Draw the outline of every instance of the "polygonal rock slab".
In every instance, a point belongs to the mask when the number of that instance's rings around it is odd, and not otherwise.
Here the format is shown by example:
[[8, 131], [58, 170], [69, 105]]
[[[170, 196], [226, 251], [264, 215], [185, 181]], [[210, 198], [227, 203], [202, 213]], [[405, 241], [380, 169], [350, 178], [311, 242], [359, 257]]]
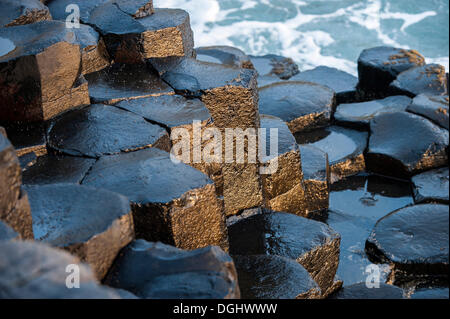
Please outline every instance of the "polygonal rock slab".
[[301, 145], [310, 145], [319, 149], [328, 154], [329, 164], [331, 167], [331, 182], [333, 183], [345, 177], [354, 175], [365, 170], [365, 162], [363, 153], [367, 145], [368, 133], [344, 128], [337, 126], [333, 126], [305, 133], [296, 133], [297, 142]]
[[254, 69], [253, 65], [249, 57], [240, 49], [228, 46], [212, 46], [208, 47], [201, 47], [195, 49], [196, 53], [196, 59], [200, 61], [222, 64], [235, 67], [241, 68]]
[[414, 195], [416, 203], [431, 202], [436, 202], [449, 203], [449, 170], [447, 166], [446, 168], [442, 168], [425, 172], [421, 174], [417, 175], [412, 178], [412, 182], [414, 187]]
[[331, 115], [335, 106], [335, 94], [331, 89], [314, 83], [300, 82], [289, 82], [277, 83], [259, 89], [260, 100], [259, 105], [260, 113], [263, 114], [275, 116], [280, 118], [286, 122], [293, 133], [310, 130], [319, 127], [326, 126], [330, 123]]
[[276, 255], [296, 260], [309, 272], [324, 294], [332, 287], [339, 262], [339, 254], [340, 236], [325, 224], [290, 214], [284, 213], [268, 212], [263, 214], [259, 214], [240, 220], [229, 227], [230, 254], [235, 255]]
[[223, 250], [228, 250], [228, 242], [224, 214], [216, 196], [214, 184], [207, 176], [193, 168], [182, 163], [176, 164], [170, 160], [170, 154], [158, 149], [153, 148], [135, 152], [103, 157], [95, 164], [88, 175], [84, 180], [83, 184], [106, 189], [120, 193], [128, 197], [132, 204], [137, 237], [152, 241], [161, 241], [185, 249], [193, 249], [213, 245], [220, 246]]
[[391, 82], [402, 72], [417, 66], [421, 66], [425, 64], [425, 59], [421, 54], [414, 50], [407, 50], [398, 48], [381, 46], [363, 50], [358, 60], [359, 86], [365, 93], [370, 95], [373, 94], [380, 96], [386, 95], [387, 90]]
[[15, 148], [16, 154], [19, 158], [19, 160], [22, 164], [21, 158], [26, 156], [29, 154], [33, 154], [37, 157], [47, 154], [46, 142], [46, 123], [30, 123], [25, 125], [15, 125], [7, 128], [8, 137]]
[[348, 286], [347, 286], [342, 289], [331, 297], [333, 299], [390, 299], [403, 299], [403, 291], [401, 288], [383, 283], [380, 283], [380, 287], [368, 288], [366, 283], [360, 283]]
[[294, 260], [278, 256], [256, 255], [250, 256], [233, 256], [234, 261], [238, 275], [238, 279], [242, 298], [245, 299], [319, 299], [321, 295], [320, 289], [314, 281], [306, 269]]
[[51, 20], [52, 18], [49, 11], [47, 7], [38, 0], [0, 0], [0, 27], [8, 27], [12, 26], [29, 24], [45, 20]]
[[338, 124], [358, 129], [360, 128], [368, 130], [370, 122], [375, 116], [386, 113], [390, 113], [400, 111], [404, 111], [408, 108], [412, 101], [412, 99], [406, 96], [392, 96], [384, 99], [358, 103], [340, 104], [334, 114], [334, 118]]
[[158, 125], [152, 124], [146, 121], [141, 117], [130, 112], [111, 106], [97, 104], [67, 112], [54, 120], [49, 131], [48, 138], [48, 146], [65, 154], [76, 156], [87, 156], [93, 158], [151, 147], [156, 147], [170, 151], [170, 139], [166, 130]]
[[140, 298], [153, 299], [234, 299], [240, 297], [236, 271], [232, 259], [217, 246], [207, 247], [191, 251], [186, 251], [161, 243], [147, 242], [143, 240], [137, 240], [123, 249], [105, 279], [105, 284], [114, 287], [129, 290]]
[[313, 82], [330, 88], [335, 91], [338, 104], [345, 103], [350, 103], [357, 98], [356, 88], [359, 80], [354, 76], [338, 69], [325, 66], [320, 66], [315, 69], [304, 71], [296, 75], [288, 80], [292, 81]]
[[372, 171], [393, 176], [408, 177], [428, 169], [435, 168], [446, 165], [447, 161], [447, 154], [446, 150], [449, 142], [449, 135], [448, 131], [439, 127], [423, 117], [405, 112], [397, 112], [395, 113], [383, 114], [376, 117], [370, 122], [371, 132], [368, 151], [366, 155], [366, 163], [368, 168]]
[[298, 65], [290, 58], [274, 55], [267, 55], [263, 56], [250, 56], [250, 59], [254, 67], [258, 73], [260, 77], [269, 76], [276, 76], [280, 79], [286, 80], [299, 73]]
[[385, 260], [393, 264], [393, 270], [390, 277], [390, 282], [397, 284], [426, 276], [435, 277], [448, 282], [449, 248], [449, 205], [423, 204], [403, 208], [393, 212], [378, 221], [366, 243], [366, 252], [375, 260]]
[[[119, 295], [109, 288], [100, 286], [94, 276], [90, 268], [86, 265], [80, 263], [79, 259], [63, 251], [49, 247], [41, 243], [27, 242], [0, 242], [0, 298], [14, 299], [18, 298], [29, 299], [119, 299]], [[70, 280], [69, 276], [74, 273], [75, 266], [78, 266], [80, 278], [80, 284], [79, 288], [69, 289], [66, 284], [66, 280]]]
[[416, 96], [410, 105], [408, 106], [407, 111], [423, 116], [429, 119], [444, 128], [449, 129], [449, 96], [428, 96], [424, 94], [419, 94], [421, 95]]
[[25, 188], [29, 194], [31, 208], [33, 219], [33, 227], [35, 239], [49, 244], [55, 247], [63, 248], [76, 255], [83, 261], [91, 265], [96, 276], [100, 280], [105, 276], [120, 249], [129, 244], [134, 238], [133, 220], [128, 199], [123, 196], [107, 191], [84, 186], [69, 184], [55, 184], [51, 185], [27, 186]]
[[0, 222], [0, 242], [3, 241], [7, 241], [15, 239], [19, 239], [19, 236], [17, 232], [16, 232], [10, 227], [6, 224], [1, 221]]
[[114, 104], [121, 101], [163, 95], [173, 95], [174, 91], [165, 83], [159, 77], [154, 71], [149, 69], [144, 65], [129, 65], [116, 63], [104, 69], [94, 73], [88, 74], [86, 77], [89, 83], [89, 95], [93, 103]]

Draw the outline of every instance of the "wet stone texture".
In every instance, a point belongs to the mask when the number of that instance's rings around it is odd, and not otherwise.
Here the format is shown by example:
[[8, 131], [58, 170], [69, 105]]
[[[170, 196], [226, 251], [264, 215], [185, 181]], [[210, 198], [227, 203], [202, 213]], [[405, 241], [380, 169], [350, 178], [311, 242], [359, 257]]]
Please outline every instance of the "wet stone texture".
[[358, 61], [359, 87], [367, 97], [374, 96], [383, 96], [387, 95], [389, 86], [394, 79], [402, 72], [417, 66], [425, 65], [425, 59], [421, 54], [414, 50], [407, 50], [390, 47], [385, 47], [376, 47], [364, 50], [361, 54]]
[[428, 289], [426, 288], [418, 289], [409, 297], [412, 299], [449, 299], [449, 288], [447, 287], [444, 287], [440, 288], [433, 288]]
[[132, 204], [136, 233], [137, 237], [151, 241], [161, 241], [185, 249], [191, 249], [200, 248], [211, 245], [216, 245], [227, 251], [228, 243], [225, 219], [221, 205], [216, 195], [213, 182], [205, 175], [199, 171], [182, 163], [176, 165], [170, 158], [169, 153], [154, 148], [135, 152], [103, 157], [95, 164], [82, 184], [108, 189], [120, 193], [128, 197]]
[[250, 59], [254, 67], [257, 71], [260, 77], [271, 76], [275, 76], [282, 80], [286, 80], [299, 73], [298, 65], [290, 58], [274, 55], [267, 55], [263, 56], [250, 56]]
[[70, 111], [62, 115], [54, 120], [49, 131], [48, 140], [48, 146], [62, 153], [75, 156], [85, 156], [93, 158], [98, 158], [104, 155], [108, 155], [137, 150], [150, 147], [157, 147], [166, 150], [170, 150], [170, 139], [166, 130], [160, 126], [148, 122], [142, 117], [127, 111], [112, 106], [97, 104], [94, 105]]
[[212, 46], [208, 47], [201, 47], [195, 49], [196, 53], [196, 59], [200, 61], [215, 63], [241, 68], [254, 69], [253, 65], [250, 59], [244, 52], [237, 48], [226, 46]]
[[15, 239], [19, 239], [19, 236], [17, 232], [16, 232], [10, 227], [6, 224], [1, 221], [0, 222], [0, 242], [5, 241], [7, 241]]
[[[47, 154], [47, 149], [46, 145], [47, 141], [46, 134], [46, 123], [33, 123], [35, 124], [19, 125], [14, 125], [7, 128], [7, 135], [14, 147], [22, 167], [28, 166], [30, 162], [35, 161], [37, 157]], [[32, 158], [32, 160], [28, 159]]]
[[440, 167], [446, 165], [448, 157], [447, 154], [447, 149], [449, 141], [449, 135], [448, 131], [439, 127], [423, 117], [405, 112], [395, 112], [397, 113], [384, 114], [377, 116], [370, 122], [371, 132], [368, 150], [366, 156], [366, 163], [369, 170], [375, 172], [389, 176], [408, 177], [428, 169]]
[[321, 295], [319, 288], [306, 269], [294, 260], [278, 256], [262, 255], [253, 255], [249, 256], [233, 256], [238, 275], [238, 279], [241, 293], [241, 298], [246, 299], [319, 299]]
[[449, 96], [428, 96], [424, 94], [420, 94], [414, 98], [412, 104], [408, 106], [407, 111], [423, 116], [427, 118], [443, 128], [449, 129]]
[[447, 166], [446, 168], [442, 168], [425, 172], [421, 174], [417, 175], [412, 178], [412, 182], [414, 187], [414, 195], [416, 203], [433, 202], [449, 203], [449, 170]]
[[12, 26], [29, 24], [41, 21], [48, 20], [52, 19], [51, 15], [47, 7], [42, 3], [38, 0], [0, 0], [0, 27], [8, 27]]
[[334, 279], [339, 262], [339, 256], [340, 236], [329, 227], [323, 223], [286, 213], [267, 212], [263, 214], [259, 214], [242, 219], [232, 225], [228, 228], [230, 244], [230, 254], [235, 255], [277, 255], [295, 260], [303, 266], [311, 275], [320, 288], [322, 295], [327, 296], [334, 287]]
[[137, 240], [122, 250], [104, 281], [109, 286], [128, 290], [140, 298], [153, 299], [238, 299], [240, 295], [236, 271], [232, 259], [217, 246], [207, 247], [191, 251], [186, 251], [161, 243], [147, 242], [143, 240]]
[[374, 288], [368, 288], [365, 282], [345, 287], [341, 290], [332, 296], [332, 299], [403, 299], [403, 289], [391, 285], [380, 283], [380, 287]]
[[80, 48], [73, 33], [64, 27], [64, 23], [59, 23], [52, 21], [43, 21], [37, 23], [0, 29], [0, 39], [6, 39], [12, 43], [12, 52], [0, 55], [0, 117], [2, 122], [33, 122], [47, 120], [62, 112], [75, 106], [89, 104], [88, 84], [80, 72], [81, 58]]
[[335, 107], [335, 94], [331, 89], [317, 84], [305, 82], [282, 82], [260, 88], [259, 93], [260, 98], [259, 109], [261, 114], [272, 115], [280, 118], [286, 122], [293, 133], [310, 130], [329, 125], [332, 113]]
[[384, 261], [392, 264], [393, 270], [388, 281], [397, 285], [403, 285], [411, 281], [416, 282], [427, 281], [448, 283], [449, 259], [448, 255], [449, 247], [449, 205], [431, 204], [422, 204], [420, 205], [406, 207], [393, 212], [378, 221], [366, 243], [366, 251], [374, 261]]
[[298, 143], [303, 146], [309, 145], [319, 149], [328, 154], [328, 158], [331, 172], [331, 184], [345, 177], [354, 175], [365, 170], [365, 162], [363, 153], [367, 145], [368, 136], [367, 132], [362, 132], [337, 126], [332, 126], [325, 128], [303, 133], [298, 133], [295, 135]]
[[340, 104], [334, 114], [334, 118], [339, 125], [347, 126], [352, 128], [369, 130], [370, 121], [379, 114], [390, 113], [400, 111], [405, 111], [410, 106], [412, 99], [406, 96], [392, 96], [384, 99], [374, 100], [367, 102], [344, 104]]
[[33, 220], [33, 227], [35, 239], [49, 244], [55, 247], [63, 248], [75, 255], [91, 266], [96, 276], [100, 280], [105, 276], [121, 248], [130, 243], [134, 238], [133, 220], [128, 199], [123, 196], [107, 191], [84, 186], [68, 184], [54, 184], [39, 186], [26, 186], [29, 197]]

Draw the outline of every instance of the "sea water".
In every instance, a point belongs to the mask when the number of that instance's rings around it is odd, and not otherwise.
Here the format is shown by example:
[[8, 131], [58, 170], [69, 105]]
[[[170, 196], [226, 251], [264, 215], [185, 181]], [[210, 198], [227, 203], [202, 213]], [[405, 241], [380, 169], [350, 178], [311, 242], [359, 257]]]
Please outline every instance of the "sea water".
[[249, 54], [262, 55], [271, 53], [291, 57], [298, 63], [301, 70], [306, 70], [321, 65], [333, 66], [353, 74], [357, 73], [357, 58], [362, 50], [371, 47], [385, 45], [417, 50], [424, 55], [429, 63], [438, 63], [444, 65], [448, 71], [449, 63], [449, 0], [443, 0], [256, 0], [154, 0], [155, 7], [182, 8], [189, 12], [196, 46], [229, 45], [237, 47]]

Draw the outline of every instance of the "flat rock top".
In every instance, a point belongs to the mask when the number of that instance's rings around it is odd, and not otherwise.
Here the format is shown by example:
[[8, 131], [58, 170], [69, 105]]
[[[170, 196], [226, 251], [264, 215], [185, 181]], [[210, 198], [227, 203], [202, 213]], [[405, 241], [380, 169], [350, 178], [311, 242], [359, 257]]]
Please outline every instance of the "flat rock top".
[[329, 167], [328, 157], [327, 153], [313, 146], [309, 145], [302, 145], [300, 149], [302, 168], [305, 181], [306, 180], [317, 180], [326, 182], [328, 177], [328, 165]]
[[414, 166], [420, 161], [425, 154], [437, 152], [437, 151], [446, 149], [449, 142], [449, 135], [448, 131], [439, 127], [423, 117], [405, 112], [397, 112], [395, 113], [383, 114], [376, 117], [370, 122], [371, 133], [368, 153], [382, 154], [393, 158], [401, 162], [407, 167]]
[[230, 253], [233, 255], [277, 255], [288, 258], [295, 259], [319, 247], [327, 244], [339, 237], [329, 226], [323, 223], [286, 213], [281, 213], [271, 212], [269, 213], [259, 214], [245, 218], [235, 223], [228, 228], [229, 239], [230, 243]]
[[360, 103], [340, 104], [337, 109], [334, 115], [335, 119], [340, 122], [344, 122], [362, 126], [368, 126], [371, 119], [378, 115], [385, 113], [389, 113], [399, 111], [405, 111], [412, 101], [412, 99], [406, 96], [392, 96], [384, 99]]
[[333, 294], [332, 299], [403, 299], [403, 290], [398, 287], [381, 283], [379, 288], [367, 288], [366, 283], [360, 283], [349, 286], [346, 286], [334, 295]]
[[54, 121], [49, 132], [49, 146], [57, 150], [70, 155], [79, 156], [86, 156], [96, 158], [106, 155], [115, 154], [122, 152], [151, 146], [168, 133], [160, 126], [145, 121], [142, 117], [121, 109], [111, 106], [97, 104], [67, 112]]
[[412, 181], [414, 185], [415, 194], [415, 198], [416, 202], [429, 201], [438, 201], [449, 202], [449, 167], [444, 168], [428, 171], [424, 173], [417, 175], [412, 178]]
[[178, 298], [196, 299], [197, 298], [207, 299], [235, 298], [239, 296], [236, 276], [234, 270], [233, 260], [218, 247], [213, 246], [191, 251], [186, 251], [160, 243], [147, 242], [143, 240], [137, 240], [122, 250], [104, 281], [109, 285], [128, 290], [143, 298], [171, 299]]
[[391, 47], [381, 46], [363, 50], [358, 60], [358, 64], [364, 66], [368, 66], [380, 69], [390, 74], [395, 77], [398, 74], [413, 67], [424, 64], [425, 62], [424, 58], [418, 52], [411, 50], [407, 50]]
[[391, 87], [395, 89], [414, 96], [421, 94], [438, 95], [448, 94], [447, 89], [447, 79], [445, 69], [443, 66], [436, 64], [427, 64], [427, 65], [416, 67], [405, 71], [399, 74], [396, 79], [391, 83]]
[[212, 46], [208, 47], [204, 47], [196, 48], [195, 50], [197, 54], [197, 60], [213, 63], [217, 63], [237, 67], [241, 67], [245, 63], [251, 63], [249, 57], [241, 50], [237, 48], [228, 46]]
[[367, 242], [372, 244], [378, 249], [381, 254], [394, 263], [409, 264], [434, 264], [441, 263], [448, 264], [449, 258], [449, 206], [436, 204], [425, 204], [421, 205], [411, 206], [397, 210], [379, 220], [375, 226]]
[[233, 258], [238, 273], [238, 277], [241, 294], [242, 299], [294, 299], [300, 294], [307, 292], [311, 289], [319, 289], [317, 285], [306, 270], [300, 264], [293, 260], [277, 256], [255, 255], [257, 256], [234, 256]]
[[358, 83], [358, 79], [354, 76], [338, 69], [325, 66], [320, 66], [315, 69], [304, 71], [296, 75], [289, 79], [291, 81], [298, 81], [311, 82], [319, 84], [330, 88], [336, 92], [337, 94], [355, 91], [356, 87]]
[[7, 241], [13, 239], [18, 238], [19, 235], [9, 226], [1, 221], [0, 222], [0, 242], [3, 241]]
[[44, 241], [54, 246], [63, 247], [79, 243], [84, 243], [94, 236], [104, 232], [111, 226], [114, 221], [127, 214], [131, 211], [128, 199], [125, 197], [109, 191], [84, 186], [69, 184], [52, 184], [54, 185], [36, 186], [24, 186], [28, 194], [32, 213], [33, 223], [33, 229], [36, 240]]
[[48, 8], [42, 3], [38, 0], [2, 0], [0, 3], [1, 10], [0, 11], [0, 27], [3, 27], [14, 21], [16, 19], [24, 15], [26, 15], [32, 12], [44, 11], [48, 12]]
[[294, 120], [300, 117], [312, 114], [324, 112], [331, 113], [335, 94], [331, 89], [314, 83], [304, 82], [290, 82], [285, 82], [272, 84], [259, 89], [260, 99], [259, 106], [261, 114], [276, 116], [287, 122]]
[[179, 198], [188, 191], [200, 188], [213, 183], [208, 177], [199, 171], [191, 167], [181, 163], [177, 164], [171, 161], [169, 153], [153, 148], [130, 153], [124, 153], [119, 155], [102, 157], [93, 167], [88, 175], [82, 183], [96, 187], [105, 188], [120, 193], [126, 196], [133, 202], [141, 204], [154, 203], [168, 203], [175, 199]]
[[93, 103], [97, 103], [108, 102], [108, 104], [115, 103], [123, 100], [140, 98], [152, 96], [167, 95], [175, 94], [174, 92], [167, 84], [163, 82], [155, 72], [140, 65], [113, 64], [105, 69], [86, 75], [89, 85], [89, 94]]
[[424, 94], [419, 94], [421, 95], [416, 96], [410, 105], [408, 106], [407, 111], [426, 117], [444, 128], [449, 129], [449, 96], [428, 96]]
[[271, 134], [271, 129], [276, 129], [278, 133], [277, 137], [278, 149], [277, 155], [265, 156], [262, 160], [262, 162], [266, 162], [274, 158], [279, 155], [294, 151], [298, 151], [298, 146], [296, 142], [295, 138], [284, 121], [276, 117], [262, 114], [260, 117], [261, 128], [266, 129], [266, 154], [271, 154], [270, 150], [271, 140], [276, 138], [276, 134]]
[[259, 76], [274, 75], [282, 79], [288, 79], [295, 75], [295, 74], [299, 73], [298, 66], [291, 58], [287, 58], [282, 56], [272, 55], [266, 55], [264, 56], [249, 56], [252, 63], [254, 67], [258, 72]]
[[159, 123], [171, 128], [176, 126], [192, 124], [194, 120], [204, 121], [211, 118], [210, 114], [204, 103], [197, 99], [187, 99], [178, 95], [165, 95], [161, 96], [145, 98], [136, 100], [123, 101], [117, 104], [117, 106], [141, 116], [148, 120]]
[[419, 289], [414, 292], [411, 296], [411, 299], [449, 299], [449, 288], [447, 287], [435, 287], [437, 288], [423, 289]]

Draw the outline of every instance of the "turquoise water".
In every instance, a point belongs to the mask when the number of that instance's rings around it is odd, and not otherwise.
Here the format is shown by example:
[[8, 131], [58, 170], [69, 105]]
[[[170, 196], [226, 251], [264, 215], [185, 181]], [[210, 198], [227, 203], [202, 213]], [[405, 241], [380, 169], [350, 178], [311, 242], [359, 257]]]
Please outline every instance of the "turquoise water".
[[381, 45], [388, 45], [419, 50], [429, 61], [445, 65], [448, 71], [449, 41], [449, 0], [368, 0], [364, 1], [344, 0], [156, 0], [154, 4], [158, 7], [183, 8], [190, 13], [192, 27], [194, 31], [196, 46], [204, 46], [221, 44], [239, 47], [249, 54], [261, 55], [271, 53], [292, 57], [299, 65], [301, 70], [307, 70], [319, 65], [333, 66], [355, 74], [356, 70], [356, 61], [361, 51], [366, 48]]

